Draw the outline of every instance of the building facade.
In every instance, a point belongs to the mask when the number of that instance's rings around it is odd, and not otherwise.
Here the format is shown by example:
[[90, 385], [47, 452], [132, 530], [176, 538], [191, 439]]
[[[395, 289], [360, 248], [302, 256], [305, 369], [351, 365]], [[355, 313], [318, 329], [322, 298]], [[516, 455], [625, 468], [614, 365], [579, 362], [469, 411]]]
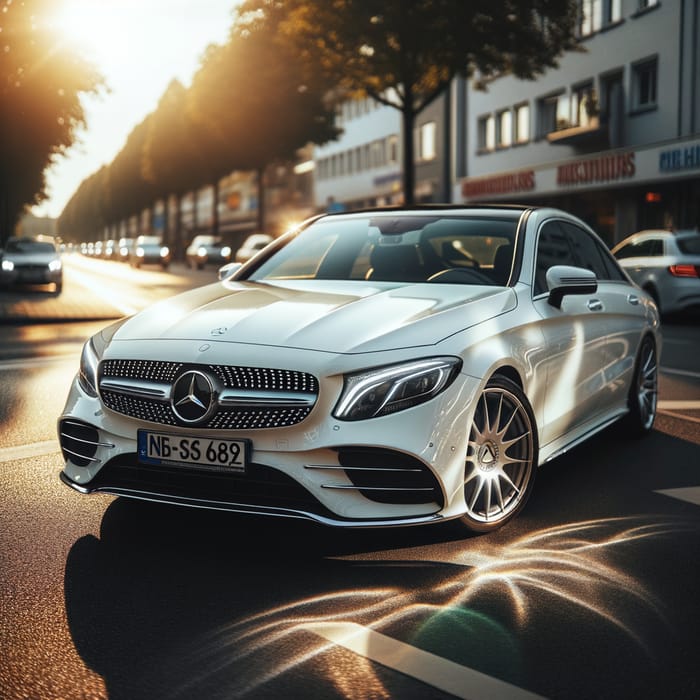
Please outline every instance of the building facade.
[[508, 76], [491, 81], [486, 91], [477, 91], [460, 79], [452, 85], [453, 202], [499, 201], [526, 202], [557, 206], [576, 214], [593, 226], [610, 245], [643, 228], [697, 228], [700, 218], [700, 0], [580, 0], [579, 32], [584, 51], [563, 55], [558, 68], [551, 69], [535, 81], [524, 81]]

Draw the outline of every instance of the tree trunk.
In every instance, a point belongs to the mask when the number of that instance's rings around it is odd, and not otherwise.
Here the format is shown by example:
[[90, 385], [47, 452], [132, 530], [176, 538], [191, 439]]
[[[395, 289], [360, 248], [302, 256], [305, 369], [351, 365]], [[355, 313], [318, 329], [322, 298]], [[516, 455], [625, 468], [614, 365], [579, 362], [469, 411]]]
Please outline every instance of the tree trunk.
[[215, 176], [213, 185], [212, 202], [212, 234], [218, 237], [219, 231], [219, 209], [218, 205], [219, 201], [220, 179]]
[[412, 105], [412, 97], [408, 91], [402, 112], [403, 124], [403, 151], [402, 155], [403, 165], [403, 193], [405, 205], [412, 205], [415, 201], [415, 175], [414, 130], [415, 116]]
[[257, 169], [257, 196], [258, 202], [257, 225], [259, 232], [265, 232], [265, 184], [264, 180], [265, 168], [266, 167], [262, 166]]

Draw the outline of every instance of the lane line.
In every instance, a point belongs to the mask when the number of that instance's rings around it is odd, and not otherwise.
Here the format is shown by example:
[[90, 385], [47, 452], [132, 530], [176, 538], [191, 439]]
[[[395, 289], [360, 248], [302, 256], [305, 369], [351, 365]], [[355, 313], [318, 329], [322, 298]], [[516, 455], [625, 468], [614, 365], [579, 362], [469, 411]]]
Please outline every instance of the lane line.
[[661, 373], [668, 374], [691, 377], [696, 378], [700, 378], [700, 372], [696, 372], [690, 371], [671, 368], [667, 368], [662, 366], [660, 369]]
[[0, 371], [22, 369], [50, 365], [56, 363], [71, 361], [77, 362], [79, 357], [79, 352], [76, 353], [38, 357], [32, 357], [20, 359], [4, 360], [0, 360]]
[[51, 440], [12, 447], [0, 448], [0, 463], [8, 462], [56, 453], [60, 451], [58, 440]]
[[494, 700], [535, 700], [543, 697], [421, 649], [417, 648], [355, 623], [347, 622], [315, 622], [299, 624], [296, 628], [307, 630], [343, 648], [465, 700], [478, 700], [485, 697]]
[[700, 410], [700, 400], [659, 400], [657, 406], [659, 410]]
[[687, 502], [700, 506], [700, 486], [696, 487], [687, 487], [671, 489], [657, 490], [656, 493]]

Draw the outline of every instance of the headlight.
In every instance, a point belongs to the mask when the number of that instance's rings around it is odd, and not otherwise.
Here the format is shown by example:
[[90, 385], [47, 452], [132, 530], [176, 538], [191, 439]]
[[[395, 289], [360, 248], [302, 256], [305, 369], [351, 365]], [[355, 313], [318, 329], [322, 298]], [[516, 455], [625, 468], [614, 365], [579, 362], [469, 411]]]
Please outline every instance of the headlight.
[[203, 247], [199, 247], [197, 251], [197, 255], [200, 257], [206, 257], [207, 253], [206, 249]]
[[232, 251], [230, 247], [229, 246], [225, 246], [221, 248], [221, 256], [225, 258], [231, 257], [230, 256]]
[[56, 259], [57, 260], [51, 260], [48, 265], [49, 270], [52, 271], [56, 271], [60, 270], [62, 266], [61, 261]]
[[334, 417], [341, 420], [361, 420], [390, 414], [424, 402], [434, 397], [450, 385], [461, 368], [461, 359], [449, 357], [424, 359], [402, 364], [379, 368], [346, 376], [342, 394], [333, 412]]
[[137, 257], [144, 257], [144, 250], [141, 246], [137, 247], [136, 252]]
[[85, 343], [81, 355], [79, 381], [81, 388], [89, 395], [93, 397], [97, 397], [97, 369], [99, 361], [98, 353], [95, 347], [95, 336]]
[[163, 257], [167, 257], [169, 254], [169, 249], [167, 246], [163, 246], [160, 250], [160, 256]]
[[14, 264], [12, 261], [8, 260], [3, 260], [1, 264], [3, 272], [4, 271], [12, 271], [14, 268]]

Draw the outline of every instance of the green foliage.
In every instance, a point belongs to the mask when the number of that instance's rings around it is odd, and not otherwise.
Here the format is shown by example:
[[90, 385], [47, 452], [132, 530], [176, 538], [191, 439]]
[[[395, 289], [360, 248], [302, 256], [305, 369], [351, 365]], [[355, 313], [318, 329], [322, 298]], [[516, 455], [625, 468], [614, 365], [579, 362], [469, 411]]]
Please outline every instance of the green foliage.
[[50, 11], [55, 11], [56, 0], [5, 0], [0, 3], [0, 142], [0, 243], [10, 235], [25, 206], [38, 203], [46, 197], [44, 171], [54, 158], [73, 144], [77, 129], [86, 122], [79, 95], [97, 91], [103, 80], [92, 66], [73, 51], [53, 31], [47, 20]]
[[415, 116], [443, 92], [456, 75], [472, 76], [482, 87], [489, 78], [509, 72], [521, 78], [532, 79], [556, 63], [561, 53], [576, 48], [575, 29], [577, 3], [573, 0], [400, 0], [245, 0], [240, 9], [243, 20], [256, 27], [267, 22], [280, 28], [280, 41], [286, 42], [297, 56], [306, 75], [323, 75], [327, 83], [336, 85], [349, 95], [368, 96], [401, 110], [404, 122], [404, 191], [407, 202], [413, 200], [413, 160], [412, 129]]

